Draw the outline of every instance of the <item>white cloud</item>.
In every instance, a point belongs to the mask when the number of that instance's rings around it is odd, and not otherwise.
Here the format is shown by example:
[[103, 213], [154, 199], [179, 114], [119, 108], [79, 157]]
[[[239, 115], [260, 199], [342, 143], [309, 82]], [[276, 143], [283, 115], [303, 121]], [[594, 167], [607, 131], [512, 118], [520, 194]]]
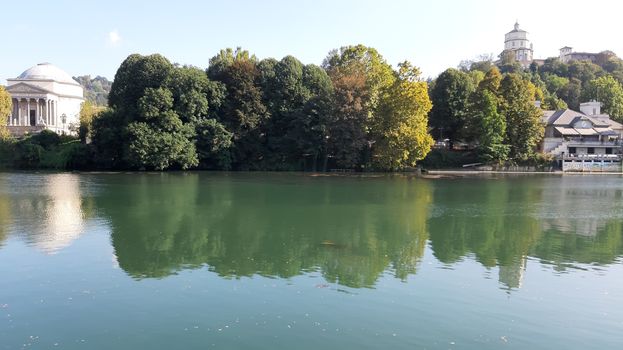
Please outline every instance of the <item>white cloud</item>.
[[108, 43], [113, 46], [114, 46], [118, 45], [122, 38], [121, 37], [119, 34], [119, 33], [116, 29], [111, 31], [108, 34]]

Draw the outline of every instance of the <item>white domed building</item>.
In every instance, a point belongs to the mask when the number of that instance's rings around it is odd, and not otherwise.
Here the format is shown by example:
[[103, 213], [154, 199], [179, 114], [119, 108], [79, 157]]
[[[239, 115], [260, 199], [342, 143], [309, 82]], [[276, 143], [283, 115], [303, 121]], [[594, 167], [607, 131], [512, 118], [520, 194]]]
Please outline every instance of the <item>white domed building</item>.
[[509, 52], [514, 55], [514, 59], [524, 67], [528, 67], [533, 61], [533, 45], [529, 42], [528, 32], [519, 28], [519, 23], [515, 23], [513, 30], [505, 34], [504, 50], [503, 54]]
[[79, 123], [79, 116], [81, 105], [84, 100], [84, 92], [82, 86], [68, 74], [59, 68], [49, 63], [41, 63], [30, 68], [14, 79], [7, 79], [7, 90], [12, 97], [13, 110], [7, 121], [8, 128], [11, 133], [18, 136], [26, 134], [39, 132], [45, 129], [51, 130], [60, 134], [75, 134]]

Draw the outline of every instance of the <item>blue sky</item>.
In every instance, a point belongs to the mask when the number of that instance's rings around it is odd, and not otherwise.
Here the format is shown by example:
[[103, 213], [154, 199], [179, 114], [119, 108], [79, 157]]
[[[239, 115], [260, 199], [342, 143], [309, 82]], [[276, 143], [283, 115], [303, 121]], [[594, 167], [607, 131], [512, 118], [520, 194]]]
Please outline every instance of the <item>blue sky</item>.
[[598, 51], [609, 49], [623, 56], [623, 42], [618, 36], [623, 32], [619, 24], [622, 6], [618, 2], [606, 0], [581, 1], [577, 0], [557, 1], [518, 0], [519, 8], [509, 1], [477, 0], [432, 0], [426, 1], [391, 0], [379, 1], [357, 0], [323, 0], [305, 1], [267, 0], [195, 1], [187, 0], [149, 1], [33, 0], [26, 3], [14, 1], [2, 4], [3, 48], [0, 60], [0, 82], [16, 76], [29, 67], [41, 62], [51, 62], [73, 75], [102, 75], [112, 79], [120, 63], [131, 53], [161, 53], [174, 62], [206, 67], [210, 58], [221, 48], [241, 46], [261, 58], [293, 55], [305, 63], [320, 64], [329, 50], [346, 45], [360, 43], [377, 48], [390, 64], [395, 64], [406, 59], [422, 69], [424, 77], [435, 76], [446, 68], [458, 66], [459, 61], [487, 53], [497, 54], [503, 49], [503, 36], [518, 19], [523, 29], [528, 30], [535, 49], [535, 57], [543, 58], [556, 55], [558, 48], [568, 45], [580, 51]]

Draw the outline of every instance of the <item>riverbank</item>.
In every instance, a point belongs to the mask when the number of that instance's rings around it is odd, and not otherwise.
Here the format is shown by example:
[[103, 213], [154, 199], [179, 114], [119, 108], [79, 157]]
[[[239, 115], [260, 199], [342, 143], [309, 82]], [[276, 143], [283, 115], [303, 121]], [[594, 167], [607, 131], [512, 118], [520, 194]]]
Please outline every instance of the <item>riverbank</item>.
[[439, 175], [475, 175], [498, 174], [504, 174], [508, 175], [516, 174], [531, 175], [529, 174], [552, 175], [560, 176], [563, 175], [623, 175], [623, 172], [564, 172], [560, 170], [552, 171], [505, 171], [483, 170], [471, 170], [449, 169], [439, 169], [435, 170], [426, 170], [422, 176]]

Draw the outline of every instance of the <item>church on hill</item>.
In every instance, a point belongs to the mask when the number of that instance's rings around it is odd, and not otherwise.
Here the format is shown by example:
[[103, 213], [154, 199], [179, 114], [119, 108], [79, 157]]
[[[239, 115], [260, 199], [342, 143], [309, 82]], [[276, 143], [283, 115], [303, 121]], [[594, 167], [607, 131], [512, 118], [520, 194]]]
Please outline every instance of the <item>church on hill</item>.
[[[528, 32], [520, 28], [519, 23], [516, 22], [512, 31], [505, 34], [504, 45], [504, 49], [500, 55], [500, 58], [510, 55], [525, 68], [528, 68], [532, 63], [536, 63], [537, 65], [541, 65], [546, 61], [543, 59], [534, 59], [534, 52], [533, 45], [530, 41]], [[573, 61], [586, 61], [595, 62], [597, 58], [601, 53], [577, 52], [568, 46], [566, 46], [560, 49], [559, 56], [557, 57], [561, 62], [566, 63]], [[603, 54], [613, 54], [612, 52], [604, 51]]]
[[75, 134], [79, 123], [79, 117], [81, 105], [84, 100], [84, 92], [82, 86], [67, 73], [59, 68], [49, 63], [40, 63], [28, 69], [14, 79], [7, 79], [7, 90], [11, 95], [13, 108], [6, 122], [7, 127], [10, 133], [16, 136], [21, 136], [39, 132], [43, 130], [50, 130], [60, 134]]

